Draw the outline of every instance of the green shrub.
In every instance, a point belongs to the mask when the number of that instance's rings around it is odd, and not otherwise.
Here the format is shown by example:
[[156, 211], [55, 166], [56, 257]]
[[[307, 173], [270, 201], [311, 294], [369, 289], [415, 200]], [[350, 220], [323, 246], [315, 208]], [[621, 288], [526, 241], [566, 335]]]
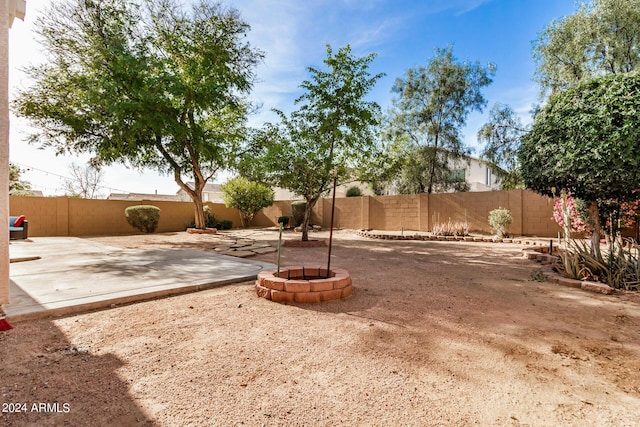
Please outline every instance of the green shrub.
[[295, 201], [291, 203], [291, 208], [292, 214], [294, 221], [294, 226], [297, 227], [301, 225], [304, 219], [304, 214], [306, 207], [306, 201]]
[[150, 205], [139, 205], [135, 206], [131, 206], [125, 209], [125, 215], [128, 223], [135, 228], [141, 231], [149, 233], [153, 233], [157, 228], [160, 217], [160, 210], [158, 207]]
[[495, 209], [489, 212], [489, 223], [496, 232], [499, 237], [504, 237], [508, 236], [507, 230], [507, 226], [512, 223], [512, 218], [511, 213], [508, 209], [499, 207], [498, 209]]
[[237, 177], [225, 182], [221, 187], [225, 195], [225, 206], [235, 208], [240, 212], [241, 227], [248, 227], [255, 214], [265, 207], [271, 206], [274, 202], [274, 191], [268, 186], [255, 182], [253, 182], [243, 177]]
[[281, 216], [277, 218], [277, 223], [282, 224], [282, 227], [285, 228], [288, 226], [290, 217], [288, 216]]
[[346, 193], [346, 197], [357, 197], [362, 196], [362, 192], [360, 188], [356, 186], [353, 186], [349, 188]]
[[[203, 209], [204, 213], [205, 225], [206, 228], [216, 228], [220, 229], [218, 226], [218, 221], [208, 205], [205, 205]], [[195, 228], [195, 218], [190, 221], [190, 222], [186, 224], [186, 228]]]
[[219, 230], [229, 230], [231, 229], [233, 224], [231, 220], [221, 220], [220, 222], [216, 224], [216, 228]]
[[[205, 227], [210, 228], [217, 228], [217, 225], [218, 221], [208, 205], [206, 205], [203, 209], [204, 213], [205, 225]], [[195, 226], [195, 219], [194, 221], [194, 228]]]

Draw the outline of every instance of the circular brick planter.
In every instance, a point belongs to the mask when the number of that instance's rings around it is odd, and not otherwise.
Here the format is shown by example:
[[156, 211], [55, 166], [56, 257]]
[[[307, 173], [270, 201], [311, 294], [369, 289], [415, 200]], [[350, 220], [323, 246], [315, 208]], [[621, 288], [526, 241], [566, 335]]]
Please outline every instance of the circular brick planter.
[[339, 268], [332, 268], [327, 278], [326, 269], [319, 266], [295, 266], [293, 267], [281, 267], [279, 276], [275, 269], [263, 271], [258, 274], [255, 287], [257, 294], [261, 297], [277, 302], [289, 303], [293, 302], [302, 303], [316, 303], [350, 297], [353, 291], [351, 278], [347, 270]]

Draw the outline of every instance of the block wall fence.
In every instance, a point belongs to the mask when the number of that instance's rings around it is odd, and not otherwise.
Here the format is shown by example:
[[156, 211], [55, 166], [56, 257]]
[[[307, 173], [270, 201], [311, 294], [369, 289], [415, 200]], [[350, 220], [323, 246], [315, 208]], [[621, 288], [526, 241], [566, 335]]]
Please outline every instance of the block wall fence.
[[[560, 229], [552, 220], [553, 203], [551, 199], [526, 190], [478, 192], [337, 198], [333, 224], [338, 228], [352, 229], [401, 230], [430, 231], [434, 224], [449, 221], [468, 221], [472, 231], [488, 233], [492, 231], [488, 223], [489, 211], [503, 206], [511, 211], [513, 219], [508, 231], [514, 235], [534, 235], [542, 237], [555, 237]], [[169, 232], [182, 231], [194, 219], [194, 206], [192, 202], [180, 202], [99, 200], [62, 197], [32, 197], [10, 196], [10, 215], [25, 215], [29, 221], [29, 236], [77, 236], [134, 234], [138, 232], [126, 222], [124, 211], [128, 206], [147, 204], [160, 207], [161, 215], [157, 232]], [[253, 219], [252, 226], [274, 226], [279, 216], [291, 216], [290, 201], [279, 201], [261, 211]], [[330, 225], [332, 198], [323, 198], [318, 201], [312, 213], [312, 223], [326, 227]], [[226, 208], [223, 204], [207, 203], [217, 218], [231, 220], [236, 228], [240, 223], [239, 213], [234, 209]]]

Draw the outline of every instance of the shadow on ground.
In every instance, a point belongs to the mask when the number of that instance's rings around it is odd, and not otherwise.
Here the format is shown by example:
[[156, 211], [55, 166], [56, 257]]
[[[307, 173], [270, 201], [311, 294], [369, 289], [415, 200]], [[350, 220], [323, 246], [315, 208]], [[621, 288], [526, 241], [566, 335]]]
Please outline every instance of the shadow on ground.
[[[93, 349], [73, 345], [53, 321], [41, 320], [27, 323], [17, 323], [12, 330], [0, 334], [0, 361], [2, 359], [0, 392], [3, 407], [0, 413], [0, 424], [4, 426], [57, 426], [61, 425], [128, 426], [157, 426], [134, 401], [130, 395], [128, 382], [118, 375], [118, 371], [126, 362], [111, 354], [97, 352]], [[83, 379], [81, 372], [92, 372], [92, 382]], [[101, 402], [97, 406], [90, 402]]]

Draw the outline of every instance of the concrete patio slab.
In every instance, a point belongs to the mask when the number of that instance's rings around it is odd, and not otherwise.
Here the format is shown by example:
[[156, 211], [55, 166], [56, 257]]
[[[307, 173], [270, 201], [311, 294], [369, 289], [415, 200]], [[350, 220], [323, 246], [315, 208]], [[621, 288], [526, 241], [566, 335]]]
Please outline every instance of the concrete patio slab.
[[190, 292], [243, 281], [253, 280], [261, 270], [273, 268], [274, 264], [223, 255], [205, 251], [186, 249], [124, 249], [105, 245], [85, 239], [69, 237], [41, 237], [26, 241], [11, 241], [10, 254], [11, 261], [28, 260], [10, 263], [10, 304], [4, 305], [8, 320], [13, 322], [41, 317], [65, 315], [109, 306], [176, 294]]

